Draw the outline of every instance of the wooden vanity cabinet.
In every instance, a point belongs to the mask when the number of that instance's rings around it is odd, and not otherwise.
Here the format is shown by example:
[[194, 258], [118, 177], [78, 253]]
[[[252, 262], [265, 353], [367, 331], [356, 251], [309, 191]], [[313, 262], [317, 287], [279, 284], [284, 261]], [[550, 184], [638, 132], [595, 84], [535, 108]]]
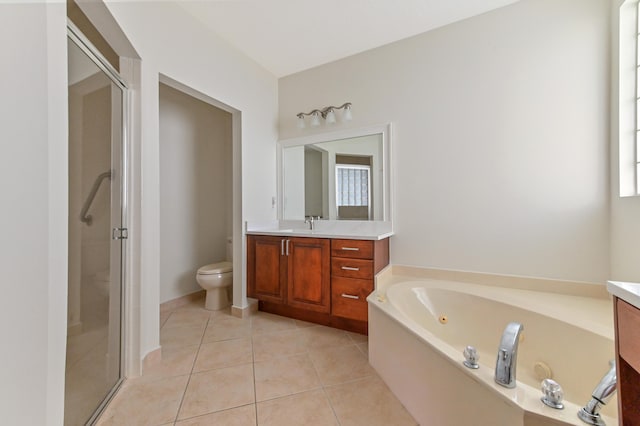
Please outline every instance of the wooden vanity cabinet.
[[640, 310], [619, 298], [614, 298], [617, 367], [619, 416], [619, 424], [625, 426], [640, 426]]
[[374, 290], [374, 276], [389, 263], [389, 240], [360, 240], [275, 236], [247, 235], [247, 278], [248, 296], [258, 299], [260, 310], [302, 320], [366, 334], [368, 326], [366, 297]]
[[336, 316], [367, 322], [368, 318], [368, 307], [366, 297], [374, 290], [374, 276], [389, 263], [388, 239], [380, 240], [364, 240], [332, 239], [331, 244], [332, 314]]
[[293, 307], [317, 312], [330, 313], [330, 275], [329, 271], [330, 257], [330, 245], [328, 239], [248, 235], [247, 272], [248, 296], [263, 301], [284, 304]]

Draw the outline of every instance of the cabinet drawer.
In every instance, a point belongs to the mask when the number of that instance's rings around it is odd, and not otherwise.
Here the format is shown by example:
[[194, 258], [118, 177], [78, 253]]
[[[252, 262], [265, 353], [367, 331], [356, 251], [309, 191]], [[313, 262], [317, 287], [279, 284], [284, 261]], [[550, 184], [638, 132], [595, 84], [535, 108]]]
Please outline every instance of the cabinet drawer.
[[372, 279], [374, 274], [373, 271], [373, 260], [342, 258], [333, 257], [331, 263], [331, 275], [335, 276], [351, 278], [368, 279]]
[[618, 331], [618, 341], [619, 355], [631, 366], [640, 373], [640, 311], [633, 306], [619, 299], [618, 298], [617, 305]]
[[342, 257], [366, 259], [373, 259], [374, 245], [374, 241], [366, 240], [333, 239], [331, 241], [331, 255], [337, 257]]
[[373, 284], [372, 280], [367, 280], [351, 278], [336, 277], [332, 277], [332, 315], [356, 320], [367, 321], [368, 317], [367, 313], [368, 307], [366, 297], [373, 291]]

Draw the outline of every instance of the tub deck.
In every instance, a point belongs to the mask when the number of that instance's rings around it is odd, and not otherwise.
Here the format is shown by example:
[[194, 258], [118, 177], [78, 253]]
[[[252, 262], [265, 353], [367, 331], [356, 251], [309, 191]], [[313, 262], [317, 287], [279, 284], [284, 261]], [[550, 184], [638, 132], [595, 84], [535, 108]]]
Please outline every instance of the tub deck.
[[[604, 285], [463, 273], [391, 266], [379, 275], [375, 292], [369, 298], [369, 344], [370, 362], [420, 424], [454, 425], [465, 424], [544, 425], [583, 424], [575, 414], [588, 400], [591, 391], [608, 368], [607, 360], [614, 358], [612, 303]], [[493, 379], [497, 348], [504, 323], [521, 318], [525, 328], [525, 343], [521, 343], [518, 365], [518, 386], [514, 389], [508, 389], [496, 384]], [[540, 403], [541, 392], [532, 367], [536, 360], [548, 362], [552, 367], [554, 376], [566, 390], [565, 410], [555, 410]], [[481, 357], [479, 370], [470, 370], [462, 365], [464, 341], [477, 338], [482, 341], [478, 344]], [[617, 424], [617, 406], [614, 398], [603, 410], [603, 417], [609, 425]], [[454, 319], [445, 325], [438, 322], [441, 311], [451, 309], [467, 312], [447, 314]], [[467, 309], [453, 301], [458, 294], [472, 301]], [[440, 290], [422, 290], [418, 287], [425, 283]], [[401, 292], [412, 292], [415, 297], [404, 300]], [[466, 324], [456, 324], [457, 317], [465, 317]], [[484, 312], [479, 304], [489, 304]], [[499, 318], [499, 311], [504, 311], [505, 318]], [[549, 349], [545, 340], [548, 333], [549, 337]]]

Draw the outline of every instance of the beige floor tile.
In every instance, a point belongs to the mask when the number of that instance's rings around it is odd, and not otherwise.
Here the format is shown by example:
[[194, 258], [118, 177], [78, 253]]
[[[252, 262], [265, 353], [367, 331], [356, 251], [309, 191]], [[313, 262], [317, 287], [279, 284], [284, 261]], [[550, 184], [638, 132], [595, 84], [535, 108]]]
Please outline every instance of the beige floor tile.
[[386, 426], [390, 425], [399, 426], [413, 426], [417, 423], [378, 376], [372, 376], [364, 379], [325, 388], [325, 392], [333, 408], [341, 426]]
[[373, 375], [375, 370], [368, 364], [368, 359], [353, 343], [352, 345], [310, 350], [309, 355], [315, 367], [321, 381], [325, 386], [342, 383]]
[[338, 424], [334, 414], [324, 393], [322, 390], [315, 390], [290, 396], [257, 403], [258, 425], [263, 426], [296, 426], [300, 425], [309, 426], [329, 426]]
[[198, 353], [194, 368], [194, 372], [198, 372], [237, 365], [251, 363], [253, 362], [252, 346], [251, 339], [246, 338], [227, 340], [202, 344]]
[[256, 406], [253, 404], [243, 406], [222, 411], [177, 422], [176, 426], [209, 426], [213, 425], [228, 426], [256, 426]]
[[66, 364], [66, 368], [69, 369], [77, 362], [95, 349], [96, 346], [102, 344], [108, 340], [108, 330], [105, 326], [100, 328], [95, 329], [76, 335], [68, 336], [67, 341]]
[[178, 418], [180, 420], [253, 403], [255, 399], [253, 379], [253, 364], [246, 364], [238, 366], [222, 368], [201, 373], [192, 374], [186, 390]]
[[190, 325], [185, 326], [177, 326], [173, 327], [167, 326], [163, 327], [160, 332], [160, 342], [162, 347], [173, 346], [182, 346], [197, 345], [201, 343], [205, 329], [205, 325]]
[[303, 343], [307, 349], [311, 349], [332, 347], [349, 345], [354, 344], [345, 331], [319, 325], [317, 326], [299, 329], [303, 339]]
[[210, 312], [205, 309], [205, 302], [206, 294], [203, 290], [197, 298], [186, 303], [174, 309], [174, 312], [177, 312], [189, 310], [197, 310], [206, 312]]
[[151, 367], [143, 372], [143, 376], [170, 376], [187, 375], [191, 373], [193, 368], [195, 359], [200, 345], [191, 345], [189, 346], [166, 346], [162, 348], [162, 358], [160, 364]]
[[354, 343], [364, 343], [368, 342], [368, 337], [369, 336], [358, 333], [352, 332], [346, 332], [347, 334], [351, 339]]
[[212, 311], [208, 311], [210, 314], [210, 318], [229, 317], [234, 317], [231, 313], [231, 306], [229, 306], [225, 308], [224, 309]]
[[190, 310], [175, 311], [171, 313], [164, 326], [168, 327], [187, 326], [205, 326], [209, 319], [210, 314], [207, 311], [192, 309]]
[[159, 324], [161, 329], [169, 318], [171, 314], [171, 312], [160, 313], [160, 319]]
[[312, 363], [307, 354], [285, 357], [281, 357], [262, 362], [256, 362], [254, 366], [255, 370], [255, 379], [256, 401], [262, 401], [314, 389], [321, 387], [321, 384]]
[[203, 338], [203, 343], [248, 337], [251, 337], [251, 322], [249, 318], [243, 319], [237, 318], [230, 316], [223, 316], [217, 317], [211, 316]]
[[299, 329], [293, 329], [269, 333], [261, 334], [253, 336], [253, 341], [254, 361], [264, 361], [279, 357], [301, 354], [306, 352], [303, 339]]
[[159, 425], [172, 422], [175, 420], [189, 376], [179, 376], [159, 379], [154, 381], [146, 381], [131, 379], [122, 387], [109, 405], [97, 423], [98, 426], [119, 425]]
[[356, 345], [361, 352], [368, 358], [369, 356], [368, 347], [368, 343], [358, 343]]
[[258, 312], [251, 316], [252, 335], [255, 335], [263, 333], [267, 333], [292, 329], [296, 329], [296, 324], [294, 320], [289, 318], [262, 312]]
[[107, 368], [107, 344], [106, 340], [98, 342], [94, 348], [73, 365], [68, 367], [65, 373], [65, 424], [84, 424], [91, 416], [96, 407], [104, 398], [114, 384], [114, 381], [109, 381], [105, 373]]
[[300, 328], [304, 328], [311, 327], [319, 325], [315, 323], [298, 320], [294, 320], [297, 327]]

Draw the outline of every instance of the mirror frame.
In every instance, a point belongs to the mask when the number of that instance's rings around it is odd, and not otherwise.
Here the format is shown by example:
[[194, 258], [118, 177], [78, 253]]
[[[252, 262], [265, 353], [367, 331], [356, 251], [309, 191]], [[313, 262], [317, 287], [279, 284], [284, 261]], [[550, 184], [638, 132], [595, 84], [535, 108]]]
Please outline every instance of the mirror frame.
[[383, 217], [381, 221], [388, 222], [392, 222], [393, 199], [392, 182], [393, 180], [391, 138], [392, 140], [392, 123], [388, 123], [383, 125], [377, 125], [360, 128], [348, 129], [329, 132], [317, 133], [311, 135], [279, 140], [277, 144], [277, 185], [278, 191], [277, 216], [279, 220], [304, 220], [304, 217], [292, 219], [290, 218], [283, 218], [284, 194], [283, 163], [284, 149], [290, 147], [301, 146], [338, 140], [354, 138], [376, 134], [381, 134], [382, 138], [382, 145], [383, 157], [382, 161], [383, 171]]

